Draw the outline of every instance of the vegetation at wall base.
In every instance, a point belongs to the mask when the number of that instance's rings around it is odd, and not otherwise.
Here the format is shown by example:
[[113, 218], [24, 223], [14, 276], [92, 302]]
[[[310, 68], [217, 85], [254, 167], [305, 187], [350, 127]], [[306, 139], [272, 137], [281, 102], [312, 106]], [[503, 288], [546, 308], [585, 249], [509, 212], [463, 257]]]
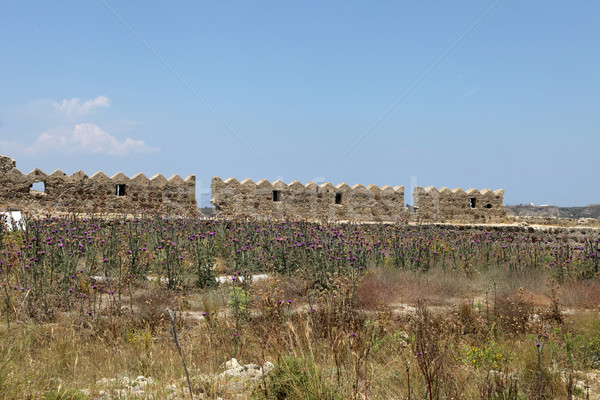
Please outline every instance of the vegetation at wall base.
[[167, 219], [155, 214], [135, 219], [104, 220], [91, 215], [27, 220], [26, 230], [0, 232], [0, 360], [0, 398], [19, 399], [174, 398], [189, 398], [185, 372], [173, 341], [167, 307], [177, 311], [177, 334], [189, 371], [194, 395], [199, 398], [318, 399], [517, 399], [594, 398], [600, 391], [600, 283], [599, 279], [600, 247], [597, 235], [578, 240], [550, 232], [519, 232], [394, 224], [350, 224], [186, 218]]

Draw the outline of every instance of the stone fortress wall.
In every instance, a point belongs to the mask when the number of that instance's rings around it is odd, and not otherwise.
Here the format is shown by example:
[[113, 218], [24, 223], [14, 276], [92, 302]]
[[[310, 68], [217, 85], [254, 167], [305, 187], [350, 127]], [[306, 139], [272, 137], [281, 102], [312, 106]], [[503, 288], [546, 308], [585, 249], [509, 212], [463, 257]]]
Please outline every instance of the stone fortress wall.
[[[291, 218], [313, 220], [327, 220], [369, 222], [396, 222], [401, 221], [467, 223], [497, 223], [506, 222], [507, 218], [503, 203], [504, 190], [470, 190], [426, 187], [414, 187], [414, 211], [412, 215], [404, 203], [404, 186], [355, 185], [351, 187], [343, 182], [335, 186], [330, 183], [317, 184], [313, 182], [305, 184], [295, 181], [288, 184], [278, 180], [271, 183], [264, 179], [255, 183], [249, 179], [240, 182], [234, 178], [223, 180], [214, 176], [211, 184], [212, 194], [211, 201], [221, 215], [227, 217]], [[43, 213], [76, 211], [94, 213], [127, 213], [147, 211], [188, 214], [198, 212], [195, 196], [195, 175], [190, 175], [185, 180], [176, 174], [168, 179], [158, 174], [149, 179], [141, 172], [130, 178], [120, 172], [110, 178], [100, 171], [89, 177], [80, 170], [69, 176], [58, 169], [49, 175], [36, 168], [26, 175], [17, 169], [15, 160], [5, 156], [0, 156], [0, 208], [11, 208]], [[40, 182], [44, 183], [41, 189], [33, 185]]]
[[240, 182], [234, 178], [223, 180], [218, 177], [213, 177], [211, 187], [212, 197], [211, 201], [221, 215], [229, 217], [271, 217], [276, 218], [289, 217], [312, 220], [324, 219], [365, 222], [392, 222], [413, 220], [424, 222], [444, 222], [477, 223], [504, 222], [506, 218], [503, 202], [504, 190], [492, 191], [488, 189], [480, 191], [473, 189], [466, 190], [442, 188], [438, 190], [432, 187], [425, 188], [415, 187], [414, 196], [415, 215], [411, 215], [404, 203], [404, 186], [365, 186], [358, 184], [351, 187], [344, 183], [334, 186], [330, 183], [317, 184], [310, 182], [304, 185], [295, 180], [288, 185], [279, 180], [272, 183], [263, 179], [256, 183], [249, 179]]
[[264, 179], [255, 183], [250, 178], [240, 182], [234, 178], [223, 180], [218, 177], [213, 177], [211, 185], [212, 197], [211, 201], [221, 215], [231, 217], [266, 217], [281, 218], [290, 217], [298, 219], [317, 220], [325, 219], [340, 220], [394, 222], [408, 218], [408, 210], [404, 205], [404, 186], [370, 186], [355, 185], [351, 187], [344, 183], [334, 186], [330, 183], [317, 184], [312, 181], [304, 185], [296, 180], [288, 185], [278, 179], [272, 183]]
[[[120, 172], [110, 178], [101, 171], [89, 177], [80, 170], [69, 176], [58, 169], [49, 175], [36, 168], [26, 175], [17, 169], [15, 160], [5, 156], [0, 156], [0, 208], [12, 208], [41, 213], [64, 212], [73, 211], [95, 213], [127, 213], [147, 211], [157, 211], [165, 213], [196, 213], [197, 207], [195, 196], [195, 175], [190, 175], [184, 180], [178, 174], [167, 179], [160, 173], [148, 179], [144, 174], [139, 173], [130, 178]], [[33, 184], [43, 182], [43, 190], [34, 190]]]
[[413, 199], [418, 219], [423, 221], [434, 222], [484, 223], [506, 222], [506, 214], [503, 203], [504, 189], [496, 190], [484, 189], [480, 191], [476, 189], [469, 189], [465, 191], [459, 188], [451, 189], [445, 187], [438, 189], [431, 187], [424, 188], [416, 186], [413, 193]]

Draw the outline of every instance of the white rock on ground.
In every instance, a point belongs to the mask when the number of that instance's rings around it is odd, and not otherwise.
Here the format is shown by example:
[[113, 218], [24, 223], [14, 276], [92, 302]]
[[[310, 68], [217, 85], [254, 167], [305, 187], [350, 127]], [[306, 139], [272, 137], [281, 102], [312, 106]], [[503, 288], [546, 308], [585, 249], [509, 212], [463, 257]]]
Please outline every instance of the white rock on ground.
[[270, 362], [265, 362], [262, 367], [256, 364], [250, 363], [252, 364], [240, 365], [237, 360], [238, 359], [233, 358], [225, 363], [225, 371], [219, 374], [219, 378], [239, 378], [245, 380], [253, 380], [261, 378], [264, 374], [268, 374], [275, 366]]

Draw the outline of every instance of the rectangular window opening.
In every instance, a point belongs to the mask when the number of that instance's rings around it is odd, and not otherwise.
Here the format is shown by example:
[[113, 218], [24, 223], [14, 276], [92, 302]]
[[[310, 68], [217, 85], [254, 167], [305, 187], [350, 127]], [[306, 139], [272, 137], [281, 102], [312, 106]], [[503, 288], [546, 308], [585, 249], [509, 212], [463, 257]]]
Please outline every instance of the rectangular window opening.
[[45, 193], [45, 183], [43, 182], [34, 182], [34, 183], [30, 185], [30, 192], [33, 191], [44, 193]]
[[342, 193], [336, 193], [335, 196], [335, 204], [342, 204]]
[[280, 202], [281, 200], [281, 190], [273, 190], [273, 196], [272, 198], [274, 202]]
[[126, 190], [126, 185], [124, 184], [117, 184], [116, 186], [116, 190], [115, 192], [116, 196], [125, 196]]
[[476, 208], [476, 198], [470, 198], [470, 208]]

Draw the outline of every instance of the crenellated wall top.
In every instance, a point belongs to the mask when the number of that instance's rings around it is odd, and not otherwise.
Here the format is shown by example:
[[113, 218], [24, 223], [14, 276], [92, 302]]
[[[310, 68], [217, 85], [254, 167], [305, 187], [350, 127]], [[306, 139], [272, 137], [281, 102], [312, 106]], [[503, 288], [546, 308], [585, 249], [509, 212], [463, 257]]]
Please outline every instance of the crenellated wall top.
[[295, 180], [287, 184], [279, 179], [272, 182], [262, 179], [255, 183], [252, 179], [248, 178], [240, 181], [233, 177], [223, 180], [219, 177], [212, 177], [213, 184], [220, 185], [231, 188], [244, 187], [250, 189], [254, 189], [259, 188], [265, 190], [290, 190], [327, 191], [348, 192], [353, 191], [358, 192], [381, 193], [404, 193], [404, 186], [395, 186], [393, 187], [386, 185], [380, 187], [376, 185], [371, 184], [366, 187], [361, 184], [355, 184], [351, 187], [346, 183], [338, 183], [336, 186], [329, 182], [325, 182], [320, 184], [310, 181], [305, 184]]
[[0, 174], [13, 178], [26, 179], [32, 182], [43, 182], [51, 180], [58, 184], [61, 180], [65, 183], [73, 183], [88, 180], [94, 182], [98, 182], [118, 184], [145, 185], [183, 187], [191, 184], [195, 185], [195, 175], [190, 175], [183, 179], [176, 174], [167, 179], [161, 174], [157, 174], [148, 179], [143, 173], [138, 173], [130, 178], [122, 172], [118, 172], [109, 178], [104, 172], [99, 171], [90, 176], [79, 170], [70, 175], [58, 169], [50, 174], [48, 174], [38, 168], [36, 168], [27, 174], [22, 173], [16, 166], [15, 161], [9, 157], [5, 156], [0, 156]]

